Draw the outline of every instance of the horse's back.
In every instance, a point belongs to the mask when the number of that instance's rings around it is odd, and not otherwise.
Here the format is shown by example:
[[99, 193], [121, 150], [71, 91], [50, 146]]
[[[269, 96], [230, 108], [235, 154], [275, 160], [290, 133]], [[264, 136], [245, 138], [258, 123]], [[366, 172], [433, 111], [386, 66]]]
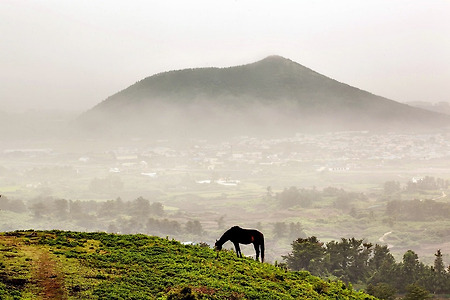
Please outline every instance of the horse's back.
[[228, 230], [226, 234], [229, 239], [233, 241], [236, 241], [240, 243], [248, 244], [248, 243], [264, 241], [264, 237], [262, 233], [259, 231], [255, 229], [245, 229], [238, 226], [233, 226]]
[[252, 243], [259, 244], [264, 241], [264, 239], [263, 234], [259, 231], [255, 229], [242, 229], [242, 233], [241, 235], [244, 241], [241, 242], [244, 243]]

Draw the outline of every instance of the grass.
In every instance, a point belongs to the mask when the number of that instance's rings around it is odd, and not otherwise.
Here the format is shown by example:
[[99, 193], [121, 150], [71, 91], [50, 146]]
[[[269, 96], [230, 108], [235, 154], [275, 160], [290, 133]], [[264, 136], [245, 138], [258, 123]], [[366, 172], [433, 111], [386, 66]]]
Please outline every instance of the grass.
[[177, 241], [142, 235], [115, 235], [100, 233], [86, 233], [55, 231], [28, 231], [4, 233], [0, 235], [0, 299], [34, 299], [38, 298], [81, 299], [300, 299], [372, 299], [368, 295], [354, 290], [351, 286], [338, 281], [334, 282], [324, 281], [305, 272], [292, 272], [270, 264], [257, 262], [249, 258], [237, 258], [233, 252], [223, 250], [218, 257], [215, 251], [205, 246], [182, 245]]

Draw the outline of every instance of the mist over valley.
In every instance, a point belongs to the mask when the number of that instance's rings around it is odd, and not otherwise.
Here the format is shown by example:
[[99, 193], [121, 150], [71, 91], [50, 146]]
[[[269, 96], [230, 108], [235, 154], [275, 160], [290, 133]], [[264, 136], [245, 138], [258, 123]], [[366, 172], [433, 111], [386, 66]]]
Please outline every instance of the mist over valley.
[[[413, 249], [425, 260], [431, 260], [436, 249], [441, 248], [447, 260], [450, 249], [447, 214], [431, 213], [433, 206], [443, 205], [439, 211], [449, 211], [448, 193], [450, 136], [447, 131], [449, 116], [413, 107], [380, 97], [328, 78], [285, 58], [272, 56], [257, 62], [239, 67], [195, 69], [167, 72], [148, 77], [108, 98], [84, 113], [58, 115], [53, 112], [3, 113], [2, 142], [0, 157], [1, 231], [34, 228], [147, 234], [173, 237], [184, 242], [206, 242], [211, 245], [224, 229], [236, 224], [262, 230], [267, 236], [267, 260], [280, 260], [290, 249], [290, 243], [298, 237], [315, 236], [325, 241], [349, 237], [363, 238], [370, 242], [386, 244], [399, 258], [407, 249]], [[414, 206], [397, 211], [391, 207], [409, 204]]]
[[337, 1], [135, 1], [129, 2], [114, 0], [102, 3], [89, 1], [0, 1], [0, 82], [0, 299], [328, 299], [447, 299], [450, 291], [450, 89], [449, 1], [432, 1]]

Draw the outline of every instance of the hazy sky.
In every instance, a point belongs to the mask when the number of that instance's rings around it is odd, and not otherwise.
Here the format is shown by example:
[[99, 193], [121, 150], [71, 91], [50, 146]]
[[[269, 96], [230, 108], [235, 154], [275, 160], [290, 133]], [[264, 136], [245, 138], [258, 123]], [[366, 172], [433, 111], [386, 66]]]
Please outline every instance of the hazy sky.
[[44, 0], [38, 1], [0, 0], [0, 111], [36, 109], [67, 109], [86, 110], [113, 94], [144, 78], [160, 72], [177, 69], [212, 66], [223, 67], [245, 64], [256, 61], [273, 54], [281, 55], [337, 80], [400, 102], [415, 101], [450, 101], [450, 1], [446, 0], [363, 0], [228, 1], [172, 1], [88, 0], [82, 1]]

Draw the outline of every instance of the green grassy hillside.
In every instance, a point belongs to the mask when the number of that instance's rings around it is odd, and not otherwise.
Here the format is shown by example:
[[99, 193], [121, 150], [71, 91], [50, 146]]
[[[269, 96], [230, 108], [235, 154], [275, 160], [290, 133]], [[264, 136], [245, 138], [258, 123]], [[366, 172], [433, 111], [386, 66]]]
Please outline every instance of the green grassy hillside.
[[332, 282], [324, 281], [305, 272], [291, 272], [269, 264], [257, 262], [249, 258], [238, 259], [232, 251], [222, 251], [217, 259], [215, 251], [204, 245], [183, 245], [177, 241], [142, 235], [116, 235], [101, 233], [85, 233], [54, 231], [39, 232], [35, 231], [0, 233], [0, 299], [331, 299], [372, 299], [372, 297], [352, 289], [341, 282]]

